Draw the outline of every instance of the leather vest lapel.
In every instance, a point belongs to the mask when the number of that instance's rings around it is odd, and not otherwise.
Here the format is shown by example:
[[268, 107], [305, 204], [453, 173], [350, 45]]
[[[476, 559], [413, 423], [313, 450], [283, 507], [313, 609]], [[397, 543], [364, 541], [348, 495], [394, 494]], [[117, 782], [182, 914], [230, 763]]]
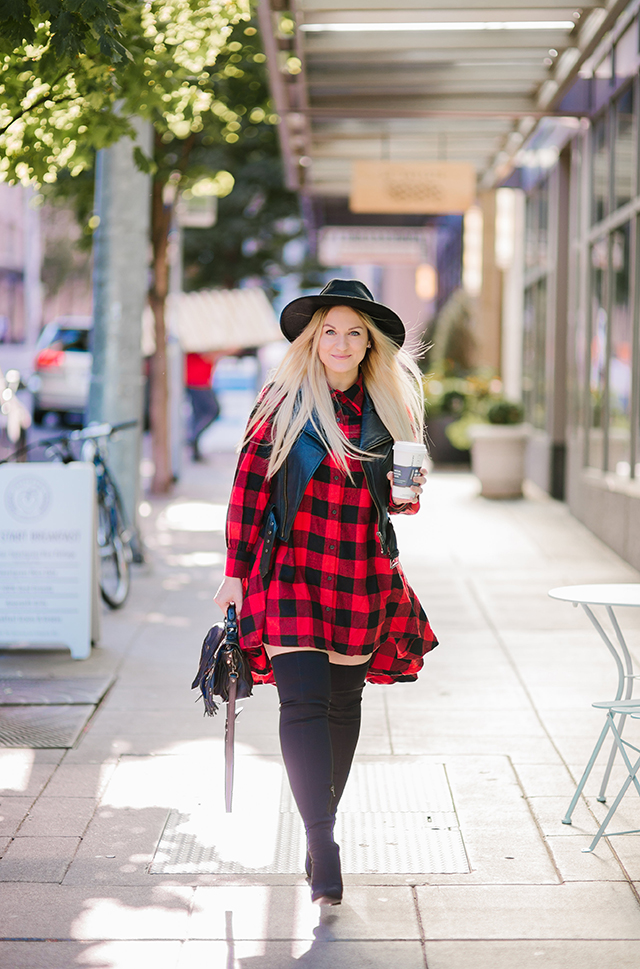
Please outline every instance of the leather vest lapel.
[[370, 398], [365, 389], [360, 446], [365, 451], [374, 450], [382, 444], [387, 444], [392, 441], [391, 435], [386, 427], [383, 423], [374, 409]]
[[[326, 456], [326, 447], [312, 423], [308, 421], [300, 435], [292, 447], [284, 466], [275, 475], [271, 507], [276, 513], [278, 539], [288, 541], [299, 506], [309, 481]], [[385, 475], [392, 465], [392, 437], [374, 409], [365, 388], [360, 447], [364, 450], [370, 450], [378, 455], [373, 461], [362, 461], [365, 477], [378, 514], [378, 536], [384, 552], [394, 558], [397, 554], [397, 546], [394, 533], [388, 515], [388, 482]]]

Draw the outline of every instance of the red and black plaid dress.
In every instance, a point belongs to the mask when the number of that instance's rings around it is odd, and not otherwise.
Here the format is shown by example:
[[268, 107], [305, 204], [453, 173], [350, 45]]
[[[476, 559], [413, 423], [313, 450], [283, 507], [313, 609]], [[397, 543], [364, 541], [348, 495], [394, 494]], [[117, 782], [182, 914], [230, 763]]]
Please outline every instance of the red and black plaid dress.
[[[401, 567], [382, 554], [377, 538], [377, 514], [359, 460], [351, 460], [352, 481], [328, 454], [308, 484], [287, 543], [276, 544], [271, 575], [265, 586], [257, 568], [263, 543], [259, 534], [270, 496], [270, 483], [267, 478], [268, 459], [257, 454], [258, 446], [270, 442], [270, 428], [266, 424], [242, 450], [230, 498], [227, 522], [227, 575], [243, 578], [245, 596], [240, 617], [240, 645], [248, 652], [255, 682], [275, 682], [263, 643], [285, 647], [312, 647], [354, 656], [374, 654], [366, 676], [369, 682], [386, 683], [415, 680], [422, 666], [424, 654], [438, 644], [418, 599], [407, 583]], [[337, 420], [348, 439], [359, 444], [364, 397], [361, 380], [345, 392], [332, 391]], [[418, 510], [418, 502], [409, 506], [413, 514]], [[390, 507], [392, 513], [408, 506]]]

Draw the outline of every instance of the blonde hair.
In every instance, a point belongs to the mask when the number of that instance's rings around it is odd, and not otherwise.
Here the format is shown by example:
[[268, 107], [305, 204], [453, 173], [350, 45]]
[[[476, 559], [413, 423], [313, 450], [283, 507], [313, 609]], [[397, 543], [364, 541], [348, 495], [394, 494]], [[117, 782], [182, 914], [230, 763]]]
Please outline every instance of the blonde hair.
[[[318, 351], [324, 321], [331, 307], [322, 307], [314, 313], [308, 325], [293, 342], [271, 380], [265, 387], [249, 422], [240, 448], [250, 441], [260, 426], [267, 422], [271, 424], [272, 446], [267, 475], [270, 479], [284, 463], [294, 443], [307, 423], [311, 423], [340, 468], [349, 473], [348, 458], [371, 459], [377, 455], [362, 450], [348, 440], [336, 422], [330, 389]], [[422, 442], [424, 433], [424, 402], [421, 374], [412, 356], [378, 328], [368, 315], [354, 310], [366, 327], [371, 345], [360, 365], [364, 384], [378, 415], [394, 440], [413, 440]]]

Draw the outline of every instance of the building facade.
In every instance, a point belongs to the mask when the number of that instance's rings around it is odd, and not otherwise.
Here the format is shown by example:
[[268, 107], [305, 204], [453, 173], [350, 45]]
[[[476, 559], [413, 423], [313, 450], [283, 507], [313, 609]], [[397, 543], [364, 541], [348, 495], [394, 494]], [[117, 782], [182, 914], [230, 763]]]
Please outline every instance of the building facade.
[[43, 325], [60, 315], [91, 315], [92, 300], [90, 253], [79, 248], [77, 244], [82, 232], [73, 211], [64, 204], [47, 203], [31, 186], [11, 185], [0, 182], [0, 368], [4, 370], [15, 368], [28, 377], [32, 370], [35, 344]]
[[520, 178], [526, 193], [526, 223], [524, 255], [523, 392], [526, 415], [533, 427], [529, 453], [529, 476], [553, 496], [566, 499], [573, 514], [633, 565], [640, 568], [640, 165], [638, 112], [640, 103], [640, 22], [637, 3], [632, 3], [599, 47], [563, 104], [574, 116], [538, 131], [538, 140], [525, 148]]

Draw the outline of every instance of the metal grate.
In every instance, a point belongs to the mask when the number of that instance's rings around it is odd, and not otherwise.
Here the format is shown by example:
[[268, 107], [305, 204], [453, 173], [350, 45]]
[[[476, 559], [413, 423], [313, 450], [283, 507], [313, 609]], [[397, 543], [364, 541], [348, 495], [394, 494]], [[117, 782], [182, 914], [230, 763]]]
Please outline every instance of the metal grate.
[[[444, 765], [422, 762], [390, 761], [359, 762], [355, 765], [338, 815], [336, 838], [340, 844], [343, 872], [349, 874], [399, 874], [466, 873], [470, 871]], [[266, 821], [257, 828], [259, 847], [247, 845], [249, 819], [234, 811], [233, 815], [220, 814], [214, 805], [199, 805], [190, 813], [171, 810], [150, 868], [152, 874], [302, 874], [305, 845], [304, 832], [287, 784], [284, 779], [275, 825]]]
[[104, 677], [52, 678], [30, 678], [24, 677], [0, 678], [0, 706], [33, 705], [56, 705], [97, 704], [114, 681], [113, 675]]
[[[360, 812], [365, 813], [391, 812], [454, 813], [455, 809], [444, 765], [427, 762], [410, 763], [404, 760], [391, 758], [387, 760], [365, 761], [356, 761], [352, 768], [344, 795], [340, 803], [340, 813]], [[289, 785], [284, 782], [282, 786], [281, 811], [296, 813], [296, 807]]]
[[42, 706], [4, 706], [0, 708], [0, 747], [57, 748], [69, 748], [74, 745], [82, 730], [94, 711], [94, 705], [76, 705]]

